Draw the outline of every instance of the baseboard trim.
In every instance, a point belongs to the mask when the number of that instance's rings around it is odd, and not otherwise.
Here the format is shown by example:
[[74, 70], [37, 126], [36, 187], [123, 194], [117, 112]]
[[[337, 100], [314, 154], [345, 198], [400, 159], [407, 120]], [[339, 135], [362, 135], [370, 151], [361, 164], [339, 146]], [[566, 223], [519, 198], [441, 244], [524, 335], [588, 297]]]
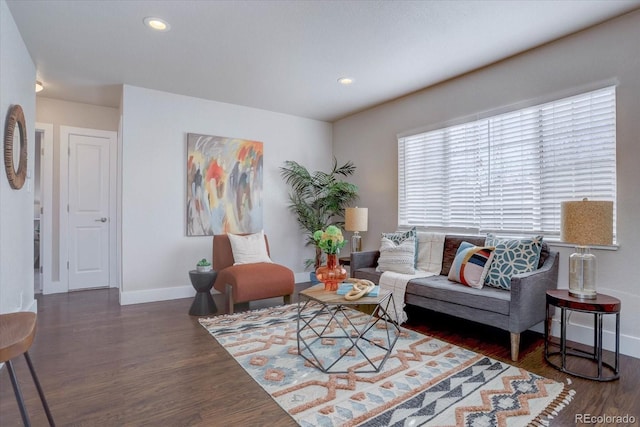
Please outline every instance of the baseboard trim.
[[294, 273], [294, 280], [296, 284], [301, 283], [306, 283], [310, 281], [310, 273], [308, 272], [303, 272], [301, 273]]
[[[196, 292], [191, 285], [167, 288], [161, 288], [133, 291], [120, 291], [119, 300], [120, 298], [120, 305], [128, 305], [169, 300], [187, 298], [193, 298]], [[309, 272], [304, 272], [302, 273], [295, 273], [294, 276], [295, 283], [304, 283], [309, 282]], [[211, 290], [213, 294], [220, 293], [215, 290]]]
[[53, 281], [48, 284], [43, 284], [42, 293], [44, 295], [54, 294], [59, 293], [67, 293], [68, 291], [68, 286], [59, 281]]
[[37, 314], [38, 310], [38, 304], [37, 300], [34, 299], [29, 306], [25, 308], [25, 311], [29, 311]]
[[[591, 346], [593, 346], [594, 340], [594, 329], [590, 327], [569, 321], [567, 324], [567, 340]], [[620, 353], [629, 356], [640, 359], [640, 338], [620, 333]], [[603, 349], [611, 351], [615, 351], [615, 331], [608, 330], [603, 328]], [[551, 332], [551, 336], [560, 337], [560, 320], [553, 317]]]
[[169, 300], [187, 298], [193, 298], [196, 292], [192, 286], [188, 285], [189, 286], [183, 286], [167, 288], [160, 288], [135, 291], [120, 291], [120, 305], [128, 305]]

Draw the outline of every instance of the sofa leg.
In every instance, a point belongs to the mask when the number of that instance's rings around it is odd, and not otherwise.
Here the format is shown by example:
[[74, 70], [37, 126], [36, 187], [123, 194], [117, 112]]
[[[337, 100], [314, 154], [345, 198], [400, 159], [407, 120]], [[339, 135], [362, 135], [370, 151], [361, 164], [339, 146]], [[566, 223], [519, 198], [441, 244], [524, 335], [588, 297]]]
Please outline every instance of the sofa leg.
[[291, 304], [292, 295], [290, 294], [288, 295], [284, 295], [283, 298], [284, 305], [288, 305]]
[[225, 291], [225, 301], [227, 310], [227, 314], [233, 314], [234, 312], [233, 293], [233, 289], [231, 285], [230, 284], [226, 284]]
[[511, 357], [512, 361], [517, 362], [518, 360], [519, 354], [520, 334], [518, 333], [512, 333], [514, 332], [510, 333], [511, 349]]

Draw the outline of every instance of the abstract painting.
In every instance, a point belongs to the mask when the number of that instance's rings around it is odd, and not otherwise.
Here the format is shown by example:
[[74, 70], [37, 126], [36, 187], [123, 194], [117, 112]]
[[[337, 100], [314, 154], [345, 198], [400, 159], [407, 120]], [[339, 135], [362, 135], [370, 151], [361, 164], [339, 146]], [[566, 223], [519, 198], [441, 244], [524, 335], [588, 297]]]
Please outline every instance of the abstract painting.
[[263, 182], [263, 142], [224, 137], [195, 134], [188, 133], [187, 141], [187, 236], [199, 236], [229, 233], [254, 233], [263, 229], [263, 204], [262, 200]]

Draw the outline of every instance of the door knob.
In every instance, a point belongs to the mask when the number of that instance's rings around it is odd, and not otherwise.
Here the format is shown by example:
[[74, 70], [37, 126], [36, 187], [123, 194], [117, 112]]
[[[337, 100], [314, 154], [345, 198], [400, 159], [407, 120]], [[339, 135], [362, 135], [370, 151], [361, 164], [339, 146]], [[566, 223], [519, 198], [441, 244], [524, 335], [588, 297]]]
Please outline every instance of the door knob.
[[103, 218], [97, 219], [96, 218], [95, 222], [101, 222], [103, 223], [107, 222], [107, 218], [105, 217], [101, 217]]

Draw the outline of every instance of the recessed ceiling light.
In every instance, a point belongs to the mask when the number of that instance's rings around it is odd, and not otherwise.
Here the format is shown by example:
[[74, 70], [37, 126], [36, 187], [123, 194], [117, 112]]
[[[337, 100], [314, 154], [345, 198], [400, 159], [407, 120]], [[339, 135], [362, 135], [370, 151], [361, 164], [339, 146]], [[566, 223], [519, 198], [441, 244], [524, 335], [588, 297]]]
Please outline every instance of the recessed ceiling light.
[[347, 77], [343, 77], [338, 79], [338, 82], [343, 85], [349, 85], [353, 83], [354, 81], [354, 79]]
[[146, 26], [154, 30], [164, 32], [169, 31], [170, 27], [169, 23], [164, 20], [160, 18], [154, 17], [146, 17], [143, 21]]
[[35, 86], [35, 91], [36, 93], [41, 92], [44, 88], [43, 83], [39, 81], [36, 81]]

